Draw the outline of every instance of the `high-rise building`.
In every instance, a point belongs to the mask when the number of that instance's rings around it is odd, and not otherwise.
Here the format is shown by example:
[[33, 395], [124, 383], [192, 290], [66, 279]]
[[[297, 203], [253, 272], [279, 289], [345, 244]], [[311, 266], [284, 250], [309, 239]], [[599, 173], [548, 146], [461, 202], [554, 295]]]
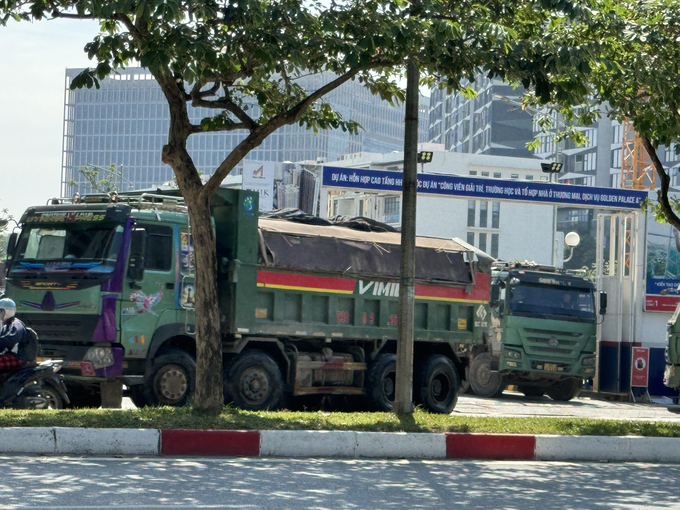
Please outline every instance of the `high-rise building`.
[[[161, 150], [167, 139], [169, 120], [168, 104], [157, 83], [145, 68], [128, 68], [117, 72], [101, 82], [100, 89], [69, 89], [72, 80], [82, 69], [66, 69], [65, 114], [62, 168], [62, 193], [69, 196], [75, 192], [89, 192], [89, 181], [78, 171], [89, 165], [102, 169], [101, 178], [111, 178], [121, 190], [151, 187], [173, 179], [172, 170], [161, 161]], [[346, 118], [357, 122], [364, 128], [355, 136], [341, 130], [323, 130], [317, 134], [298, 125], [284, 126], [271, 135], [245, 158], [251, 161], [295, 162], [300, 161], [326, 162], [338, 160], [342, 155], [362, 152], [385, 153], [403, 149], [404, 108], [392, 106], [371, 93], [358, 82], [349, 81], [323, 98]], [[247, 134], [243, 131], [195, 134], [189, 138], [187, 147], [199, 172], [210, 175], [226, 156]], [[304, 87], [316, 89], [331, 78], [330, 74], [304, 77], [298, 82]], [[206, 109], [189, 107], [190, 120], [196, 124], [214, 112]], [[427, 119], [421, 114], [420, 140], [425, 141]], [[426, 98], [421, 98], [421, 112], [429, 110]], [[107, 175], [107, 168], [115, 167], [115, 175]]]
[[431, 90], [429, 119], [428, 142], [443, 144], [446, 150], [455, 152], [517, 157], [533, 157], [532, 153], [526, 148], [526, 144], [533, 139], [532, 116], [521, 108], [522, 87], [516, 88], [501, 81], [490, 79], [480, 75], [474, 82], [467, 84], [477, 92], [476, 98], [466, 99], [462, 93], [450, 94], [436, 87]]

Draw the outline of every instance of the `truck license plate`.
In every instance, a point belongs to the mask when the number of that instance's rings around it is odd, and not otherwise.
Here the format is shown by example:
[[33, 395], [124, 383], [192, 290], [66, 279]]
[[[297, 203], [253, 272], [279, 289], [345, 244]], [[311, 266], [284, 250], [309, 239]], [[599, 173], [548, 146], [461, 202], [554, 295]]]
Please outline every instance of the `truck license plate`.
[[544, 370], [549, 371], [557, 371], [557, 364], [545, 363], [544, 366]]

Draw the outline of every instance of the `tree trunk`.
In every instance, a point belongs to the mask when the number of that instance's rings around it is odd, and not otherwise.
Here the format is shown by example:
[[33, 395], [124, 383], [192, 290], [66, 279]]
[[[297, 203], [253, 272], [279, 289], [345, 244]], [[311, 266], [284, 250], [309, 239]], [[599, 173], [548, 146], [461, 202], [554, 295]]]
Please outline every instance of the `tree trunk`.
[[642, 142], [653, 164], [656, 173], [659, 178], [661, 186], [657, 194], [658, 200], [662, 210], [668, 222], [679, 231], [680, 229], [680, 219], [674, 211], [669, 199], [668, 194], [670, 187], [670, 177], [663, 166], [650, 139], [645, 137], [641, 137]]
[[217, 261], [214, 231], [212, 227], [209, 200], [200, 200], [199, 196], [186, 197], [195, 257], [195, 313], [196, 335], [196, 387], [194, 400], [196, 408], [208, 410], [219, 410], [223, 405], [223, 383], [221, 337], [218, 301], [217, 274]]

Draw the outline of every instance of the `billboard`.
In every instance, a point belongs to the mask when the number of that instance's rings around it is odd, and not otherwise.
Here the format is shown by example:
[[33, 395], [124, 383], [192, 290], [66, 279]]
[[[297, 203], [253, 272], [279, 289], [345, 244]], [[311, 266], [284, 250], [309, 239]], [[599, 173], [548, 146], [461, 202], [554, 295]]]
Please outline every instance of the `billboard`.
[[673, 312], [680, 299], [680, 232], [669, 224], [662, 224], [655, 221], [651, 214], [648, 221], [646, 255], [646, 284], [645, 311], [652, 311]]
[[244, 162], [242, 188], [246, 190], [255, 191], [259, 192], [259, 207], [260, 211], [271, 211], [273, 208], [274, 184], [275, 167], [273, 162], [264, 162], [260, 163], [254, 162]]
[[[591, 187], [542, 182], [469, 177], [459, 175], [418, 173], [418, 193], [441, 196], [463, 197], [558, 205], [576, 207], [596, 207], [621, 210], [639, 210], [642, 202], [647, 196], [647, 192], [637, 190]], [[324, 166], [323, 171], [323, 186], [338, 188], [399, 192], [403, 189], [401, 172]]]

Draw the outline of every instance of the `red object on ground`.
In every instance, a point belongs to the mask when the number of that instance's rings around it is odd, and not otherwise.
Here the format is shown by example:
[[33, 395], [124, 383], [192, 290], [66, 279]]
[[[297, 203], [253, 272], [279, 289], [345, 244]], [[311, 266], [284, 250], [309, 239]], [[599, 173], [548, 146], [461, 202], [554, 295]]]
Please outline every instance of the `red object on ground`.
[[506, 460], [534, 460], [536, 438], [532, 435], [502, 434], [480, 434], [448, 433], [446, 437], [446, 457], [458, 459], [483, 459]]
[[260, 442], [260, 435], [258, 431], [189, 430], [161, 430], [161, 455], [221, 456], [259, 456]]

